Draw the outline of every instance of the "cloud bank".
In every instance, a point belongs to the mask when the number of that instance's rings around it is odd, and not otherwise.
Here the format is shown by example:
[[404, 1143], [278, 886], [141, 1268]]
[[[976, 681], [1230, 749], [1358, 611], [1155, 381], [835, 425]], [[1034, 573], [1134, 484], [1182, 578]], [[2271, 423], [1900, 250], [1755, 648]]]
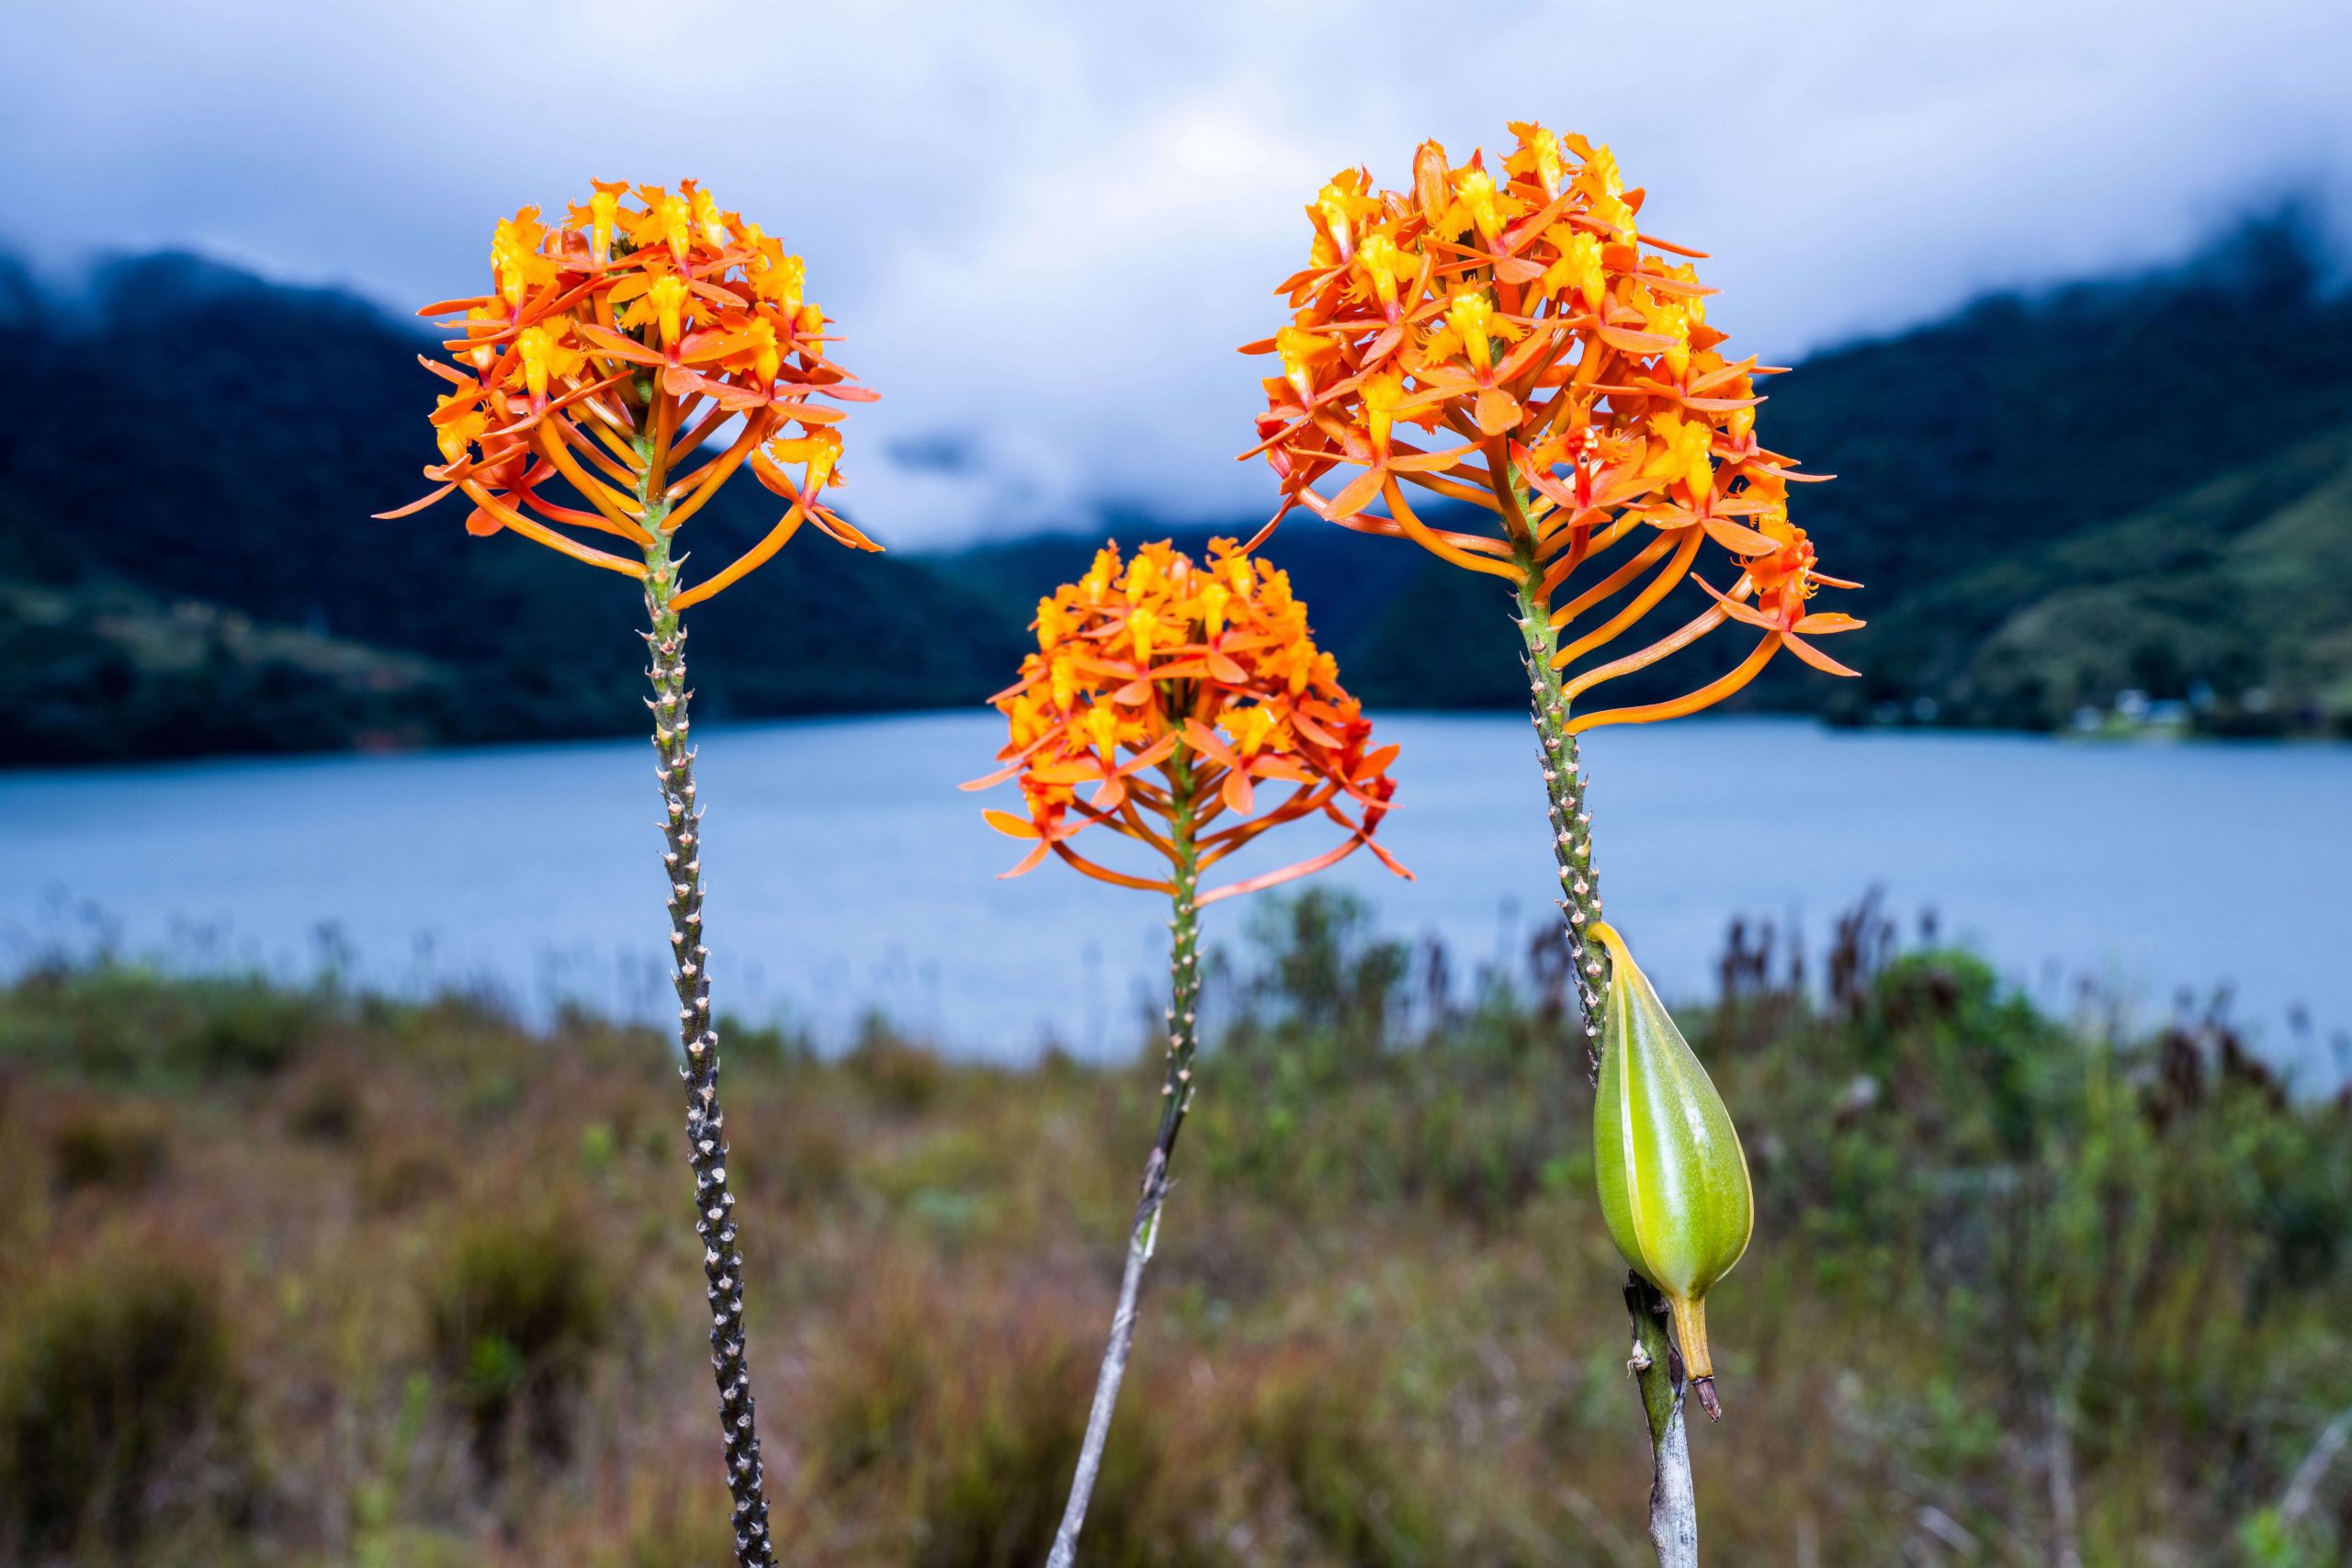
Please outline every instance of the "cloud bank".
[[0, 163], [12, 195], [0, 242], [54, 269], [96, 251], [186, 245], [289, 279], [343, 284], [396, 308], [479, 287], [491, 220], [526, 202], [560, 207], [594, 175], [668, 181], [691, 173], [808, 255], [811, 290], [844, 325], [846, 358], [886, 399], [855, 423], [845, 502], [890, 541], [924, 545], [1079, 518], [1108, 501], [1186, 518], [1250, 513], [1272, 494], [1262, 469], [1230, 460], [1248, 441], [1260, 366], [1230, 352], [1281, 319], [1270, 289], [1304, 254], [1303, 206], [1332, 171], [1361, 162], [1397, 184], [1418, 139], [1437, 135], [1460, 157], [1524, 117], [1611, 141], [1659, 231], [1713, 252], [1710, 315], [1744, 346], [1779, 356], [1939, 313], [1975, 292], [2165, 261], [2235, 219], [2308, 193], [2341, 225], [2352, 206], [2352, 8], [2298, 0], [1975, 0], [1965, 6], [1889, 6], [1878, 0], [1408, 5], [1286, 0], [1125, 8], [1073, 0], [869, 0], [827, 5], [525, 0], [297, 6], [266, 0], [82, 0], [18, 16], [0, 100]]

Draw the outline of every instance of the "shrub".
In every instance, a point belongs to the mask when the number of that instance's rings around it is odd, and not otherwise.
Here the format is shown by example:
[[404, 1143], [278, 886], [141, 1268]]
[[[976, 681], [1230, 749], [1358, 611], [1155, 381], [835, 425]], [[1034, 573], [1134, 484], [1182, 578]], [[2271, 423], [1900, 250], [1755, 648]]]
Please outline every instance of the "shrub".
[[356, 1141], [366, 1122], [365, 1096], [356, 1069], [348, 1063], [334, 1060], [306, 1075], [289, 1094], [284, 1113], [287, 1129], [296, 1138], [336, 1147], [347, 1147]]
[[1404, 1565], [1440, 1561], [1440, 1533], [1415, 1484], [1401, 1475], [1381, 1438], [1383, 1427], [1374, 1404], [1374, 1382], [1341, 1359], [1295, 1347], [1259, 1371], [1243, 1419], [1244, 1438], [1259, 1461], [1283, 1485], [1291, 1508], [1325, 1551], [1339, 1562]]
[[50, 967], [28, 976], [0, 1001], [0, 1056], [19, 1056], [93, 1081], [174, 1086], [229, 1077], [270, 1075], [288, 1064], [328, 1016], [326, 998], [318, 993], [280, 987], [260, 975], [178, 978], [134, 965], [106, 961], [85, 968]]
[[464, 1231], [426, 1286], [429, 1340], [447, 1395], [468, 1423], [481, 1473], [492, 1480], [503, 1471], [511, 1445], [518, 1436], [534, 1454], [559, 1463], [570, 1455], [570, 1421], [593, 1366], [594, 1354], [611, 1336], [616, 1314], [613, 1292], [581, 1225], [560, 1214], [523, 1220], [503, 1215], [481, 1219]]
[[[624, 1529], [606, 1532], [588, 1557], [589, 1568], [735, 1568], [737, 1559], [730, 1517], [731, 1499], [724, 1486], [711, 1480], [691, 1480], [673, 1473], [645, 1474], [628, 1492]], [[788, 1546], [793, 1539], [785, 1521], [772, 1515], [779, 1543]]]
[[861, 1025], [858, 1040], [842, 1062], [853, 1077], [866, 1089], [878, 1107], [897, 1113], [913, 1115], [933, 1108], [944, 1082], [944, 1071], [935, 1053], [898, 1034], [880, 1014], [869, 1014]]
[[0, 1561], [39, 1560], [49, 1552], [128, 1547], [157, 1528], [204, 1520], [234, 1524], [252, 1506], [255, 1482], [245, 1422], [245, 1397], [213, 1284], [204, 1271], [169, 1255], [144, 1248], [107, 1252], [85, 1261], [52, 1282], [0, 1349]]
[[147, 1108], [87, 1104], [67, 1113], [51, 1133], [50, 1143], [57, 1187], [63, 1191], [99, 1189], [126, 1193], [145, 1190], [160, 1177], [168, 1163], [168, 1147], [163, 1117]]
[[[812, 1403], [822, 1467], [833, 1483], [855, 1481], [884, 1497], [883, 1512], [910, 1521], [917, 1568], [1021, 1568], [1044, 1559], [1060, 1518], [1081, 1441], [1100, 1345], [1095, 1316], [1069, 1299], [1001, 1291], [945, 1291], [925, 1277], [903, 1270], [886, 1275], [826, 1366]], [[1083, 1560], [1104, 1568], [1180, 1565], [1206, 1560], [1195, 1538], [1202, 1490], [1212, 1478], [1196, 1459], [1168, 1459], [1170, 1407], [1164, 1391], [1131, 1385], [1134, 1396], [1114, 1426], [1085, 1530]]]
[[[1241, 1054], [1271, 1045], [1282, 1052], [1305, 1055], [1309, 1077], [1320, 1084], [1343, 1076], [1386, 1044], [1409, 963], [1409, 949], [1403, 942], [1374, 936], [1369, 907], [1356, 896], [1317, 888], [1284, 901], [1269, 902], [1254, 911], [1249, 931], [1263, 967], [1242, 982], [1241, 998], [1250, 1010], [1231, 1032], [1227, 1048]], [[1272, 1036], [1250, 1023], [1272, 1022]]]
[[379, 1215], [396, 1215], [452, 1190], [457, 1184], [451, 1156], [437, 1144], [424, 1137], [413, 1137], [369, 1150], [357, 1174], [356, 1186], [361, 1202], [369, 1213]]
[[293, 1059], [306, 1033], [317, 1024], [316, 1010], [306, 994], [280, 989], [254, 976], [201, 986], [193, 994], [199, 1006], [180, 1045], [187, 1060], [203, 1077], [265, 1076], [277, 1072]]

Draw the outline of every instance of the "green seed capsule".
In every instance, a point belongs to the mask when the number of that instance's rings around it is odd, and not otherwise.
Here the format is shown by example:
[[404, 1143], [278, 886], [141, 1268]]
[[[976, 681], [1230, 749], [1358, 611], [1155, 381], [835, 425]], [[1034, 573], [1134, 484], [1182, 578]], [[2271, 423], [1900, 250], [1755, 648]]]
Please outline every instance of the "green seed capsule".
[[1713, 1413], [1712, 1367], [1704, 1317], [1703, 1296], [1742, 1257], [1753, 1229], [1753, 1196], [1744, 1150], [1723, 1100], [1615, 930], [1596, 921], [1587, 934], [1607, 946], [1613, 968], [1602, 1023], [1601, 1071], [1595, 1112], [1595, 1159], [1600, 1201], [1612, 1238], [1628, 1263], [1667, 1298], [1686, 1371]]

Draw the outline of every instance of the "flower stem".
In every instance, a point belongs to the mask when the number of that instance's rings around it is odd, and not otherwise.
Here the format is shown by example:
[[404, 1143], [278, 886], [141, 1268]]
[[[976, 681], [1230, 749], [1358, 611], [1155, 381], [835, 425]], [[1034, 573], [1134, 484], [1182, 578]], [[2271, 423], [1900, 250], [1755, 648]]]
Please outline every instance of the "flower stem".
[[1173, 1149], [1193, 1094], [1192, 1066], [1197, 1044], [1197, 1011], [1200, 986], [1198, 946], [1198, 870], [1190, 763], [1181, 747], [1169, 764], [1171, 840], [1174, 855], [1171, 932], [1171, 1002], [1167, 1015], [1168, 1037], [1161, 1119], [1145, 1168], [1117, 1302], [1071, 1489], [1047, 1562], [1049, 1568], [1071, 1568], [1081, 1527], [1098, 1473], [1132, 1346], [1142, 1273], [1156, 1245], [1159, 1217], [1167, 1193]]
[[1698, 1568], [1695, 1495], [1690, 1464], [1683, 1393], [1685, 1385], [1679, 1357], [1667, 1330], [1667, 1302], [1649, 1283], [1629, 1270], [1624, 1294], [1634, 1348], [1628, 1364], [1638, 1381], [1654, 1455], [1654, 1475], [1649, 1508], [1649, 1532], [1660, 1568]]
[[1608, 981], [1606, 953], [1586, 946], [1585, 927], [1601, 918], [1602, 908], [1593, 860], [1589, 812], [1585, 806], [1587, 778], [1581, 766], [1577, 739], [1566, 730], [1570, 704], [1552, 662], [1558, 640], [1541, 591], [1541, 570], [1530, 564], [1518, 587], [1518, 619], [1523, 637], [1533, 720], [1539, 739], [1553, 848], [1560, 874], [1560, 897], [1584, 1023], [1584, 1046], [1589, 1076], [1598, 1084], [1600, 1021]]
[[683, 1062], [680, 1070], [687, 1089], [686, 1134], [696, 1194], [696, 1235], [701, 1238], [712, 1320], [710, 1338], [739, 1568], [774, 1568], [774, 1554], [752, 1399], [745, 1361], [741, 1257], [725, 1161], [729, 1147], [718, 1097], [719, 1057], [711, 1016], [699, 863], [701, 808], [696, 797], [683, 649], [686, 635], [674, 606], [678, 575], [657, 502], [648, 503], [645, 592], [649, 615], [658, 773], [663, 795], [664, 856]]
[[[1584, 1024], [1584, 1051], [1589, 1075], [1598, 1084], [1599, 1030], [1610, 980], [1605, 952], [1587, 945], [1584, 931], [1603, 913], [1585, 796], [1587, 779], [1576, 739], [1566, 730], [1571, 706], [1551, 661], [1559, 643], [1541, 586], [1542, 570], [1527, 560], [1518, 587], [1517, 604], [1549, 809], [1549, 823], [1560, 879], [1561, 902]], [[1696, 1503], [1683, 1416], [1683, 1380], [1666, 1329], [1662, 1304], [1646, 1283], [1633, 1276], [1626, 1292], [1636, 1351], [1628, 1362], [1638, 1385], [1651, 1439], [1655, 1472], [1650, 1502], [1650, 1533], [1661, 1568], [1696, 1568]]]

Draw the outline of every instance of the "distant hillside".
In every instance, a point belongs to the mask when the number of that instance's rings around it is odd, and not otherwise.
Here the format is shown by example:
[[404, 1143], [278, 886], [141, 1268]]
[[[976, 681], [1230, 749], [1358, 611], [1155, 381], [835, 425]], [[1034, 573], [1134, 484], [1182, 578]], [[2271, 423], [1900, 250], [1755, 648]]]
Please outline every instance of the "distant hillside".
[[[281, 288], [184, 255], [118, 263], [70, 304], [50, 299], [0, 258], [0, 352], [28, 389], [0, 434], [0, 760], [29, 761], [630, 732], [641, 718], [633, 591], [616, 578], [562, 567], [512, 539], [469, 540], [453, 512], [379, 524], [365, 514], [418, 493], [432, 382], [412, 362], [423, 334], [342, 294]], [[2057, 728], [2116, 709], [2171, 711], [2214, 733], [2352, 732], [2352, 300], [2324, 288], [2314, 246], [2282, 220], [2254, 227], [2177, 270], [1981, 302], [1942, 322], [1820, 354], [1772, 385], [1761, 423], [1770, 443], [1839, 478], [1798, 498], [1829, 569], [1867, 584], [1838, 602], [1872, 623], [1838, 647], [1865, 678], [1835, 682], [1783, 660], [1744, 701], [1860, 721]], [[858, 558], [812, 540], [695, 616], [696, 688], [712, 717], [961, 705], [1000, 686], [1023, 645], [1035, 597], [1083, 567], [1096, 542], [1253, 530], [1258, 515], [1206, 525], [1118, 513], [1086, 536], [1013, 540], [942, 557]], [[1501, 592], [1396, 542], [1363, 539], [1301, 516], [1266, 547], [1294, 575], [1355, 689], [1378, 706], [1516, 706], [1524, 694]], [[770, 521], [765, 495], [744, 487], [698, 519], [696, 551], [723, 556]], [[1636, 701], [1712, 672], [1705, 654], [1620, 692]], [[1702, 605], [1693, 588], [1655, 612], [1661, 626]]]
[[[2331, 460], [2315, 442], [2352, 431], [2352, 296], [2324, 288], [2316, 246], [2285, 221], [2257, 226], [2177, 272], [1979, 303], [1946, 323], [1811, 358], [1779, 387], [1762, 416], [1773, 444], [1840, 478], [1805, 494], [1804, 517], [1837, 570], [1869, 585], [1856, 599], [1873, 626], [1839, 645], [1868, 677], [1827, 694], [1837, 712], [1854, 718], [1895, 705], [1950, 723], [2044, 726], [2135, 686], [2155, 700], [2213, 693], [2212, 722], [2240, 728], [2352, 731], [2351, 664], [2286, 628], [2352, 625], [2352, 579], [2302, 584], [2290, 618], [2268, 596], [2310, 548], [2352, 548], [2352, 513], [2324, 504], [2299, 530], [2266, 531], [2260, 519], [2309, 491]], [[2226, 547], [2244, 593], [2184, 598], [2182, 571]], [[2248, 711], [2238, 699], [2250, 692], [2311, 694], [2312, 704]], [[2054, 662], [2030, 671], [2014, 662], [2030, 649]], [[1962, 656], [1958, 643], [1997, 634], [2001, 641]], [[2101, 645], [2103, 657], [2081, 660], [2065, 645]]]
[[0, 583], [0, 669], [8, 671], [9, 690], [0, 705], [0, 758], [33, 764], [225, 753], [252, 753], [416, 745], [433, 739], [496, 738], [513, 724], [508, 715], [466, 704], [457, 671], [434, 661], [297, 630], [257, 624], [242, 614], [192, 600], [167, 605], [118, 582], [61, 588]]
[[1935, 705], [1934, 717], [1949, 724], [2053, 728], [2112, 705], [2118, 692], [2139, 692], [2153, 704], [2179, 703], [2200, 728], [2221, 734], [2352, 733], [2352, 431], [2336, 430], [2114, 521], [2029, 547], [1905, 596], [1875, 626], [1879, 668], [1904, 671], [1911, 702]]
[[[0, 426], [0, 584], [74, 595], [129, 594], [166, 617], [241, 617], [276, 640], [260, 687], [234, 651], [180, 669], [141, 638], [102, 634], [77, 614], [65, 629], [36, 637], [23, 594], [0, 604], [10, 656], [0, 713], [6, 759], [57, 761], [132, 755], [628, 732], [642, 722], [642, 650], [627, 632], [643, 615], [632, 586], [608, 574], [572, 569], [513, 538], [470, 539], [456, 508], [388, 523], [367, 515], [421, 494], [434, 382], [414, 362], [424, 333], [343, 294], [282, 288], [185, 255], [121, 262], [98, 274], [85, 300], [51, 302], [0, 267], [0, 355], [29, 389]], [[818, 539], [796, 546], [756, 581], [695, 613], [694, 680], [705, 712], [721, 717], [967, 703], [993, 688], [1021, 639], [1020, 628], [931, 567], [901, 556], [859, 558]], [[287, 655], [291, 637], [375, 648], [424, 673], [401, 699], [345, 683], [342, 705]], [[774, 521], [766, 494], [744, 485], [696, 519], [695, 550], [722, 558]], [[273, 693], [300, 691], [284, 714]]]
[[[2165, 273], [1982, 301], [1944, 322], [1821, 354], [1771, 383], [1760, 423], [1769, 442], [1838, 480], [1801, 491], [1797, 503], [1829, 570], [1866, 585], [1832, 599], [1871, 623], [1836, 649], [1865, 678], [1836, 682], [1784, 660], [1736, 705], [1820, 711], [1840, 720], [2055, 728], [2137, 694], [2216, 733], [2352, 732], [2352, 573], [2319, 569], [2352, 552], [2341, 452], [2352, 429], [2352, 299], [2324, 288], [2314, 244], [2284, 220], [2252, 227], [2188, 265]], [[1266, 551], [1293, 571], [1356, 691], [1382, 706], [1517, 706], [1525, 698], [1502, 591], [1397, 542], [1363, 539], [1302, 517], [1280, 530]], [[971, 551], [957, 563], [967, 581], [1000, 592], [1012, 615], [1085, 555], [1080, 542], [1027, 541]], [[1695, 650], [1685, 662], [1622, 682], [1613, 700], [1644, 700], [1700, 682], [1722, 664]], [[1653, 614], [1661, 629], [1705, 605], [1688, 589]], [[1126, 537], [1171, 532], [1130, 519]]]

